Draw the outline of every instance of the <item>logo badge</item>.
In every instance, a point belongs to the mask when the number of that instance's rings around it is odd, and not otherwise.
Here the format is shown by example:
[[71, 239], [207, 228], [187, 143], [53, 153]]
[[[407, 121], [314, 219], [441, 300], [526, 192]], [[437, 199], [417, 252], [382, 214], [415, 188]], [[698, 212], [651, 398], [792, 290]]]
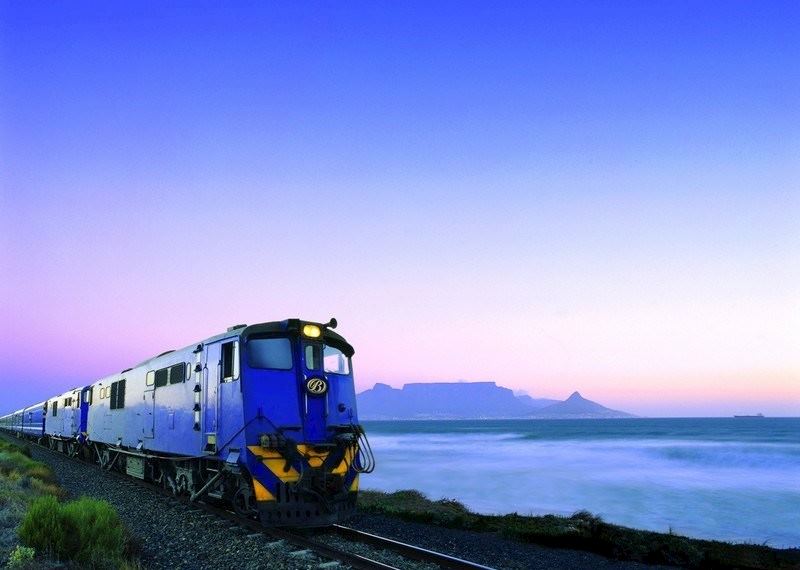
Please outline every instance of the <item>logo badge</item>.
[[320, 378], [310, 378], [306, 383], [306, 388], [309, 393], [315, 395], [321, 395], [326, 392], [328, 387], [327, 383], [324, 379]]

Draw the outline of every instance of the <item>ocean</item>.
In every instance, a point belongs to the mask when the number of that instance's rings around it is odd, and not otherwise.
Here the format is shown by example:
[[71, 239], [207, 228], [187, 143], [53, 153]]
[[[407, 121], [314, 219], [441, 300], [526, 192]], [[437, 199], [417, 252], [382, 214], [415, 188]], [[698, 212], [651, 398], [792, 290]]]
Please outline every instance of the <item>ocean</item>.
[[362, 488], [389, 491], [416, 488], [434, 499], [456, 499], [480, 513], [567, 514], [584, 509], [602, 516], [605, 521], [641, 529], [672, 531], [686, 536], [763, 544], [779, 547], [800, 547], [800, 418], [670, 419], [414, 421], [364, 422], [378, 463], [374, 473], [362, 476]]

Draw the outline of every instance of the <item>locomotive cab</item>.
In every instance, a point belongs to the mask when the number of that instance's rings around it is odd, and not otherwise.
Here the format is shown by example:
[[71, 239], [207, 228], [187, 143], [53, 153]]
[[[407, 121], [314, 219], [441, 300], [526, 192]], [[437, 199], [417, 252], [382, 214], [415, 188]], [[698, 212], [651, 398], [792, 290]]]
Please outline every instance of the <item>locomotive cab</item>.
[[247, 327], [241, 331], [239, 357], [247, 455], [246, 462], [253, 484], [252, 504], [265, 524], [288, 526], [326, 525], [340, 521], [354, 510], [359, 473], [370, 468], [372, 461], [358, 443], [364, 438], [357, 416], [352, 365], [353, 349], [345, 339], [332, 330], [335, 321], [326, 325], [292, 319], [285, 321]]

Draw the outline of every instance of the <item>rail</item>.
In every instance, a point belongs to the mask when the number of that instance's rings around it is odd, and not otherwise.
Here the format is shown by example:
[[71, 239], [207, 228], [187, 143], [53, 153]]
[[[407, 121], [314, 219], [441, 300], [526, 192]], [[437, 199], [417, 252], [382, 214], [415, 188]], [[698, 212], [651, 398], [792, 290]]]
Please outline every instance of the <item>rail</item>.
[[441, 553], [405, 543], [392, 539], [369, 533], [341, 525], [335, 524], [332, 528], [334, 532], [348, 539], [369, 544], [373, 546], [394, 551], [409, 559], [436, 564], [445, 570], [494, 570], [493, 568]]

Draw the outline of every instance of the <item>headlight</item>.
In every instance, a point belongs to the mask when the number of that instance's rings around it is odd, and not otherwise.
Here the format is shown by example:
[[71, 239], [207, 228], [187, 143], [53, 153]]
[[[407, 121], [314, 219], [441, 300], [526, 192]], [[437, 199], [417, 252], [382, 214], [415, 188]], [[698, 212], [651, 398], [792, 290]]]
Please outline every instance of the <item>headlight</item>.
[[304, 336], [311, 338], [316, 338], [320, 337], [322, 333], [320, 327], [316, 325], [311, 324], [307, 324], [303, 326], [302, 332]]

